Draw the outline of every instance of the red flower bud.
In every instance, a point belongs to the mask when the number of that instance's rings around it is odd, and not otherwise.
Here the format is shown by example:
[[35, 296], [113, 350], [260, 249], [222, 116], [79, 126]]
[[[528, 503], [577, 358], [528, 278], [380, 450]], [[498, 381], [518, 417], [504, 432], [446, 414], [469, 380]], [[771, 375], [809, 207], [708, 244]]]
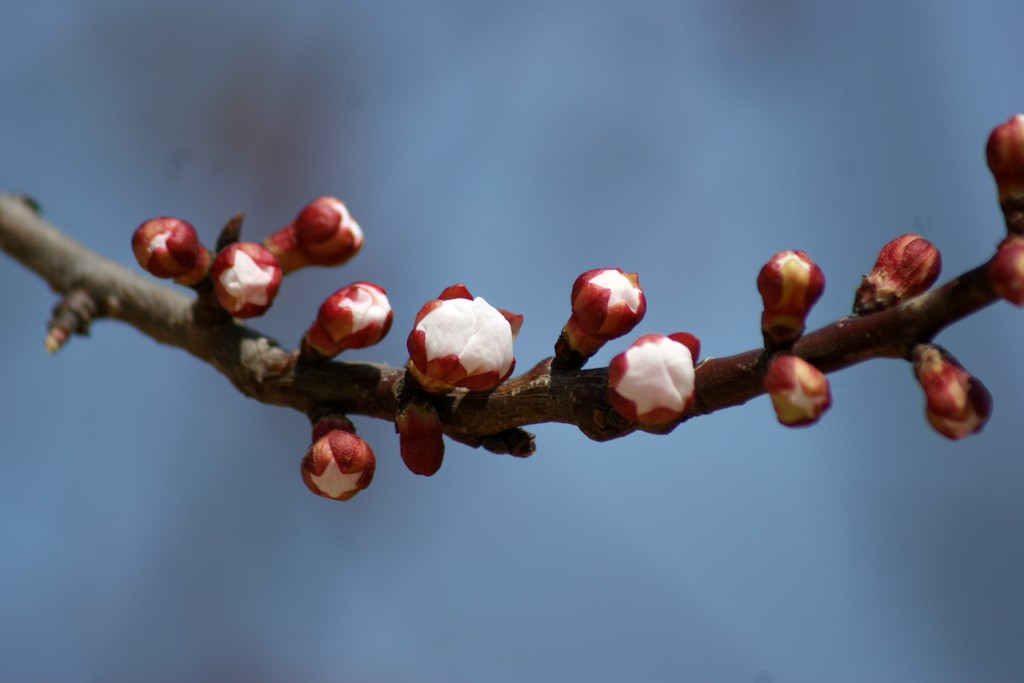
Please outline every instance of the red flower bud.
[[914, 372], [926, 396], [926, 417], [934, 429], [947, 438], [957, 440], [980, 431], [988, 419], [991, 411], [991, 396], [982, 383], [967, 372], [950, 354], [940, 347], [930, 344], [920, 344], [913, 351]]
[[763, 380], [763, 386], [769, 394], [779, 422], [787, 426], [805, 426], [815, 423], [832, 404], [828, 379], [819, 369], [795, 355], [781, 354], [774, 357]]
[[997, 294], [1003, 298], [1018, 306], [1024, 306], [1024, 237], [1013, 235], [1004, 240], [1000, 245], [995, 256], [989, 265], [989, 278]]
[[431, 476], [437, 472], [442, 465], [444, 452], [443, 433], [442, 425], [436, 409], [425, 396], [412, 394], [404, 399], [396, 417], [395, 423], [400, 441], [400, 452], [403, 461], [410, 471], [417, 475]]
[[941, 254], [933, 244], [916, 234], [905, 234], [887, 243], [881, 251], [872, 272], [864, 277], [856, 295], [853, 310], [859, 315], [866, 315], [898, 304], [929, 289], [936, 282], [941, 270]]
[[762, 268], [757, 279], [757, 285], [764, 303], [762, 318], [762, 332], [767, 346], [778, 346], [793, 342], [804, 332], [806, 315], [824, 290], [824, 276], [820, 269], [804, 251], [781, 251], [774, 255]]
[[149, 220], [141, 224], [134, 232], [132, 238], [132, 250], [140, 266], [157, 277], [174, 278], [184, 275], [194, 268], [200, 260], [201, 253], [206, 251], [199, 241], [196, 231], [188, 222], [172, 217], [161, 217]]
[[357, 222], [352, 218], [344, 204], [334, 197], [324, 196], [313, 200], [301, 210], [294, 220], [296, 241], [310, 264], [325, 266], [336, 266], [348, 261], [363, 246], [363, 234]]
[[627, 350], [613, 358], [608, 369], [609, 382], [608, 399], [614, 409], [628, 421], [647, 426], [662, 426], [678, 420], [692, 405], [695, 394], [695, 374], [694, 365], [699, 344], [694, 336], [684, 332], [671, 335], [651, 334], [640, 336]]
[[579, 368], [608, 341], [627, 334], [643, 319], [646, 309], [645, 297], [639, 285], [637, 273], [625, 273], [619, 268], [603, 268], [590, 270], [580, 275], [574, 283], [571, 294], [571, 315], [564, 327], [555, 349], [557, 362], [564, 368]]
[[992, 132], [988, 140], [986, 151], [988, 165], [996, 181], [999, 199], [1001, 203], [1015, 196], [1024, 194], [1024, 115], [1016, 114], [1006, 122], [996, 127]]
[[471, 299], [462, 284], [445, 289], [441, 298], [427, 302], [416, 316], [413, 329], [406, 341], [410, 356], [408, 369], [425, 390], [436, 393], [445, 393], [455, 388], [463, 388], [475, 391], [487, 390], [496, 386], [509, 376], [514, 368], [513, 341], [522, 323], [522, 316], [492, 307], [482, 298]]
[[282, 272], [276, 257], [268, 250], [259, 244], [244, 242], [235, 242], [224, 248], [216, 257], [211, 268], [211, 277], [214, 283], [216, 295], [223, 308], [237, 318], [247, 318], [261, 316], [271, 306], [279, 288]]
[[337, 291], [325, 300], [319, 309], [317, 319], [306, 333], [303, 345], [303, 353], [312, 352], [323, 358], [331, 358], [346, 349], [363, 348], [378, 343], [388, 332], [392, 324], [393, 314], [385, 290], [377, 285], [366, 282], [356, 282]]
[[334, 430], [317, 440], [307, 451], [302, 460], [301, 467], [302, 478], [307, 487], [316, 495], [339, 500], [348, 500], [370, 485], [375, 472], [375, 456], [369, 445], [353, 433], [340, 430]]

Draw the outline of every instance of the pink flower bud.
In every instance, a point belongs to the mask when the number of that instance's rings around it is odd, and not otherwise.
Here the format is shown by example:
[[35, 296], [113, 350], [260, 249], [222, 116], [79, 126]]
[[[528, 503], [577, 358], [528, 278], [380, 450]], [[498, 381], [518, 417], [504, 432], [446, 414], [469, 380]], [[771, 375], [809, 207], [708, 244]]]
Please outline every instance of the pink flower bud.
[[991, 411], [991, 396], [982, 383], [971, 375], [945, 350], [933, 344], [922, 344], [915, 347], [912, 358], [916, 377], [925, 393], [926, 401], [926, 417], [934, 429], [947, 438], [957, 440], [980, 431], [988, 419]]
[[436, 299], [426, 303], [416, 316], [413, 329], [406, 342], [410, 355], [409, 370], [427, 391], [445, 393], [455, 388], [463, 388], [475, 391], [487, 390], [496, 386], [509, 376], [514, 368], [513, 341], [522, 322], [522, 317], [491, 306], [482, 298], [470, 299], [464, 287], [457, 285], [446, 290], [443, 294], [453, 298]]
[[341, 430], [334, 430], [317, 440], [307, 451], [302, 460], [301, 467], [302, 479], [311, 492], [319, 496], [340, 500], [348, 500], [370, 485], [375, 472], [375, 456], [368, 444], [353, 433]]
[[653, 427], [671, 423], [683, 416], [693, 403], [695, 394], [694, 345], [697, 338], [685, 333], [671, 335], [649, 334], [641, 336], [624, 352], [614, 357], [608, 367], [609, 383], [608, 399], [614, 409], [631, 422]]
[[344, 204], [334, 197], [324, 196], [313, 200], [301, 210], [294, 220], [295, 238], [300, 248], [311, 264], [325, 266], [336, 266], [348, 261], [363, 246], [363, 234], [357, 222], [352, 218]]
[[804, 332], [806, 315], [824, 290], [824, 276], [820, 269], [804, 251], [781, 251], [774, 255], [762, 268], [757, 279], [758, 289], [763, 299], [762, 330], [767, 346], [778, 346], [793, 342]]
[[205, 249], [200, 243], [196, 232], [192, 225], [185, 221], [171, 217], [161, 217], [149, 220], [141, 224], [135, 231], [132, 237], [132, 250], [140, 266], [150, 273], [158, 277], [175, 278], [187, 273], [195, 267]]
[[265, 239], [263, 245], [277, 257], [281, 266], [283, 274], [287, 274], [311, 264], [309, 259], [299, 246], [295, 224], [290, 223]]
[[305, 334], [303, 352], [311, 351], [323, 358], [330, 358], [347, 349], [362, 348], [378, 343], [387, 333], [391, 327], [393, 315], [385, 290], [377, 285], [366, 282], [356, 282], [337, 291], [325, 300], [319, 309], [317, 319]]
[[856, 294], [853, 310], [859, 315], [865, 315], [891, 307], [925, 291], [935, 283], [941, 271], [941, 254], [933, 244], [916, 234], [905, 234], [887, 243], [882, 249], [871, 273], [864, 276]]
[[556, 347], [556, 359], [563, 368], [579, 368], [608, 341], [627, 334], [643, 319], [646, 309], [646, 301], [635, 273], [625, 273], [619, 268], [592, 269], [580, 275], [574, 283], [571, 294], [572, 313], [564, 327]]
[[276, 257], [268, 250], [259, 244], [244, 242], [235, 242], [224, 248], [215, 258], [211, 270], [211, 274], [217, 297], [222, 307], [234, 316], [240, 318], [260, 317], [271, 306], [279, 288], [282, 272]]
[[1024, 194], [1024, 115], [1016, 114], [1006, 122], [996, 127], [992, 132], [988, 140], [986, 151], [988, 165], [996, 181], [999, 199], [1001, 203], [1014, 196]]
[[395, 424], [400, 440], [400, 453], [403, 461], [409, 470], [415, 474], [426, 476], [433, 476], [442, 465], [444, 452], [443, 433], [442, 425], [436, 409], [425, 396], [413, 394], [404, 400], [396, 416]]
[[1014, 235], [1005, 239], [1000, 245], [995, 256], [989, 265], [989, 278], [997, 294], [1003, 298], [1018, 306], [1024, 306], [1024, 237]]
[[795, 355], [781, 354], [773, 358], [763, 381], [763, 386], [769, 394], [779, 422], [784, 425], [793, 427], [814, 424], [831, 404], [829, 383], [826, 376], [819, 369]]

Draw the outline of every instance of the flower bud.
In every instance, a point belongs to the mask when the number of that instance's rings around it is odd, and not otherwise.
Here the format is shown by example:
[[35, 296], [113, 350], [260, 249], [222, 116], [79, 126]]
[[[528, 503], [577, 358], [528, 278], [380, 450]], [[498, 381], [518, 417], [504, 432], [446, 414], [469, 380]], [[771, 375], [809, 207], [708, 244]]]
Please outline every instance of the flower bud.
[[271, 235], [264, 240], [263, 245], [277, 257], [282, 269], [282, 274], [287, 274], [310, 264], [309, 259], [299, 246], [295, 224], [292, 222]]
[[929, 289], [936, 282], [941, 270], [941, 254], [933, 244], [917, 234], [905, 234], [887, 243], [881, 251], [871, 273], [863, 277], [862, 282], [856, 293], [853, 311], [859, 315], [870, 314], [898, 304]]
[[999, 200], [1002, 203], [1014, 197], [1024, 195], [1024, 115], [1016, 114], [1007, 121], [994, 129], [989, 137], [986, 150], [987, 162], [997, 184]]
[[514, 368], [513, 341], [522, 323], [522, 317], [491, 306], [482, 298], [473, 299], [461, 284], [445, 289], [441, 298], [427, 302], [416, 316], [413, 329], [406, 341], [410, 356], [408, 369], [425, 390], [436, 393], [445, 393], [455, 388], [463, 388], [475, 391], [487, 390], [496, 386], [509, 376]]
[[695, 396], [695, 337], [684, 332], [671, 335], [649, 334], [639, 337], [627, 350], [613, 358], [608, 369], [609, 382], [608, 399], [614, 409], [630, 422], [653, 427], [669, 424], [681, 418], [692, 404]]
[[375, 456], [368, 444], [353, 433], [341, 430], [334, 430], [317, 440], [307, 451], [302, 460], [301, 467], [302, 478], [307, 487], [316, 495], [339, 500], [348, 500], [370, 485], [375, 472]]
[[415, 474], [426, 476], [433, 476], [442, 465], [444, 452], [443, 433], [442, 425], [436, 409], [426, 396], [411, 393], [402, 400], [395, 422], [396, 430], [399, 435], [401, 457], [408, 469]]
[[824, 288], [824, 276], [820, 269], [804, 251], [781, 251], [774, 255], [762, 268], [757, 279], [757, 285], [764, 303], [762, 318], [762, 331], [766, 346], [774, 347], [791, 343], [800, 337], [804, 330], [806, 317], [810, 309], [820, 296]]
[[793, 427], [810, 425], [818, 421], [819, 417], [832, 405], [828, 379], [819, 369], [797, 356], [790, 354], [781, 354], [773, 357], [763, 381], [763, 386], [769, 394], [779, 422], [784, 425]]
[[200, 260], [201, 253], [207, 251], [200, 243], [195, 229], [186, 221], [171, 217], [162, 217], [149, 220], [141, 224], [134, 232], [132, 238], [132, 250], [140, 266], [154, 276], [166, 278], [174, 278], [184, 275], [193, 269]]
[[303, 354], [311, 353], [321, 358], [330, 358], [347, 349], [362, 348], [378, 343], [388, 332], [392, 324], [393, 314], [385, 290], [377, 285], [366, 282], [356, 282], [337, 291], [325, 300], [319, 309], [317, 319], [304, 335]]
[[580, 275], [574, 283], [571, 294], [571, 315], [564, 327], [555, 348], [556, 359], [561, 367], [568, 369], [578, 369], [608, 341], [627, 334], [643, 319], [646, 309], [645, 297], [639, 285], [637, 273], [625, 273], [616, 267], [590, 270]]
[[269, 309], [278, 290], [281, 278], [281, 268], [275, 256], [268, 250], [259, 244], [244, 242], [233, 242], [218, 253], [211, 268], [211, 275], [217, 297], [222, 307], [235, 317], [248, 318], [260, 316]]
[[926, 401], [926, 417], [935, 430], [949, 439], [958, 440], [980, 431], [991, 413], [991, 396], [982, 383], [971, 375], [945, 350], [933, 344], [921, 344], [914, 349], [912, 358], [916, 377], [925, 393]]
[[1018, 306], [1024, 306], [1024, 237], [1012, 235], [1001, 243], [994, 258], [989, 265], [989, 278], [997, 294], [1003, 298]]
[[352, 218], [344, 204], [334, 197], [324, 196], [313, 200], [302, 209], [293, 221], [295, 228], [295, 239], [310, 264], [325, 266], [336, 266], [348, 261], [363, 245], [363, 234], [357, 222]]

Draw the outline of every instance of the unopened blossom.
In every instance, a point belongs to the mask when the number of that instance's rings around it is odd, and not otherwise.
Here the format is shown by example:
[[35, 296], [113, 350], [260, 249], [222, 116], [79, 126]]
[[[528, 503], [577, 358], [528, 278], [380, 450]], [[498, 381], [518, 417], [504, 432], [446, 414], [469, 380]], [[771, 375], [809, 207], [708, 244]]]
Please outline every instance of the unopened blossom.
[[444, 452], [443, 433], [442, 423], [434, 406], [425, 395], [414, 393], [403, 398], [394, 423], [399, 436], [401, 458], [409, 470], [415, 474], [426, 476], [433, 476], [442, 465]]
[[933, 428], [945, 437], [955, 440], [961, 439], [980, 431], [989, 418], [992, 403], [990, 394], [981, 382], [969, 373], [945, 350], [933, 344], [921, 344], [914, 349], [912, 358], [916, 377], [926, 396], [926, 417]]
[[763, 385], [771, 400], [779, 422], [784, 425], [793, 427], [810, 425], [818, 421], [820, 417], [831, 405], [831, 397], [828, 379], [819, 369], [797, 356], [789, 354], [780, 354], [773, 358], [763, 381]]
[[311, 352], [322, 358], [331, 358], [346, 349], [363, 348], [378, 343], [388, 332], [392, 323], [393, 313], [384, 289], [376, 284], [365, 282], [356, 282], [337, 291], [327, 298], [319, 308], [317, 319], [304, 335], [303, 352]]
[[132, 250], [140, 266], [154, 276], [168, 278], [177, 278], [190, 272], [205, 259], [209, 266], [208, 254], [198, 238], [196, 231], [190, 223], [174, 217], [159, 217], [144, 222], [134, 232], [132, 238]]
[[864, 277], [855, 297], [854, 312], [861, 316], [891, 307], [928, 290], [936, 281], [941, 271], [941, 255], [936, 246], [917, 234], [906, 234], [892, 240], [882, 248], [872, 272]]
[[214, 284], [216, 295], [223, 308], [237, 318], [247, 318], [259, 316], [266, 312], [273, 302], [279, 288], [282, 272], [276, 257], [268, 250], [259, 244], [244, 242], [234, 242], [219, 252], [214, 260], [210, 273]]
[[804, 331], [806, 316], [824, 290], [824, 277], [822, 271], [804, 251], [789, 250], [776, 253], [762, 268], [757, 279], [757, 285], [764, 303], [762, 318], [762, 331], [766, 345], [773, 346], [785, 345], [798, 339]]
[[307, 451], [301, 462], [301, 472], [304, 483], [316, 495], [337, 500], [348, 500], [370, 485], [375, 472], [375, 456], [369, 445], [353, 433], [342, 430], [332, 430], [316, 441]]
[[410, 355], [409, 370], [427, 391], [445, 393], [457, 387], [477, 391], [495, 387], [510, 375], [515, 365], [513, 342], [522, 322], [522, 317], [493, 307], [480, 297], [472, 298], [464, 286], [456, 285], [445, 290], [440, 298], [427, 302], [416, 316], [413, 329], [408, 338], [407, 345]]
[[1024, 115], [1016, 114], [1007, 121], [994, 129], [989, 138], [986, 149], [987, 162], [997, 184], [999, 200], [1003, 203], [1012, 198], [1024, 196]]
[[989, 265], [989, 278], [997, 294], [1008, 301], [1018, 306], [1024, 306], [1024, 237], [1013, 235], [1004, 240], [1000, 245], [995, 256]]
[[695, 392], [695, 364], [697, 353], [696, 338], [686, 333], [677, 333], [672, 335], [648, 334], [640, 337], [624, 352], [614, 357], [608, 367], [609, 383], [608, 399], [614, 409], [631, 422], [647, 426], [658, 426], [671, 423], [683, 416], [693, 403]]
[[296, 217], [294, 221], [297, 242], [312, 264], [326, 266], [340, 265], [350, 259], [362, 247], [364, 238], [360, 227], [350, 214], [344, 203], [334, 197], [324, 196], [315, 199], [305, 206]]
[[578, 368], [608, 341], [629, 333], [643, 318], [646, 311], [646, 301], [636, 273], [625, 273], [619, 268], [602, 268], [587, 271], [579, 276], [574, 283], [571, 294], [571, 315], [564, 327], [555, 348], [557, 363], [564, 368]]

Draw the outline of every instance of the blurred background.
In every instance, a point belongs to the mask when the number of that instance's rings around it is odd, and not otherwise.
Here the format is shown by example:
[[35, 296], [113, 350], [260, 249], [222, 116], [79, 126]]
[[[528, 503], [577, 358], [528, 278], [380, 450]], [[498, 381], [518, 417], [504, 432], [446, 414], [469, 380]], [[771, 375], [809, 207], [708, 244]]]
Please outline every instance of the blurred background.
[[[209, 366], [118, 323], [102, 321], [51, 358], [43, 352], [44, 324], [55, 298], [42, 281], [5, 256], [0, 261], [0, 681], [736, 681], [741, 683], [1024, 680], [1024, 495], [1024, 366], [1018, 349], [1024, 316], [1003, 303], [945, 331], [939, 340], [991, 389], [996, 407], [986, 431], [962, 443], [947, 442], [925, 423], [921, 393], [905, 362], [875, 361], [832, 375], [833, 409], [811, 430], [779, 427], [767, 398], [688, 423], [664, 438], [644, 434], [598, 445], [566, 425], [537, 425], [537, 455], [522, 461], [449, 443], [444, 467], [432, 480], [413, 476], [402, 466], [392, 424], [355, 418], [379, 458], [374, 484], [348, 504], [316, 498], [303, 487], [298, 468], [310, 431], [304, 415], [246, 400]], [[406, 333], [419, 306], [454, 282], [526, 318], [515, 350], [522, 370], [548, 354], [567, 315], [570, 284], [583, 270], [608, 265], [639, 272], [649, 311], [636, 333], [688, 331], [701, 337], [704, 355], [724, 356], [758, 346], [760, 302], [754, 283], [759, 266], [780, 248], [803, 248], [822, 266], [829, 284], [809, 323], [817, 327], [848, 313], [854, 289], [886, 240], [917, 230], [941, 248], [948, 277], [988, 259], [1004, 230], [982, 151], [990, 129], [1024, 107], [1019, 3], [757, 1], [543, 3], [196, 0], [7, 2], [0, 10], [0, 189], [33, 194], [49, 220], [100, 253], [136, 269], [128, 237], [147, 218], [170, 213], [195, 223], [209, 245], [228, 215], [244, 210], [248, 238], [262, 239], [320, 193], [343, 197], [365, 230], [367, 246], [343, 269], [303, 271], [287, 278], [275, 307], [254, 326], [294, 347], [324, 296], [361, 278], [386, 286], [396, 313], [395, 331], [381, 345], [348, 356], [402, 364]], [[628, 344], [622, 339], [595, 358], [602, 365]]]

